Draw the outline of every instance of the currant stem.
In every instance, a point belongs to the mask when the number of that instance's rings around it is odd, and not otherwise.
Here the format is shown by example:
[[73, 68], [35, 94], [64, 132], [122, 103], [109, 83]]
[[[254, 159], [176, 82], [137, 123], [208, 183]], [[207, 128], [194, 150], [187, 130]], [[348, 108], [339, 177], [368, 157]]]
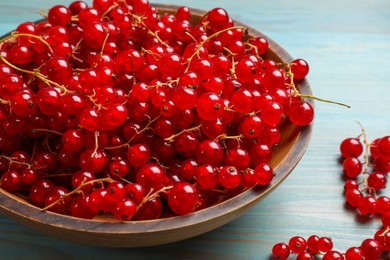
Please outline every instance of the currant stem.
[[164, 47], [169, 48], [171, 47], [164, 41], [159, 37], [157, 32], [154, 32], [147, 27], [143, 20], [147, 18], [143, 16], [139, 16], [132, 14], [131, 14], [133, 18], [133, 22], [135, 19], [136, 23], [137, 23], [141, 25], [146, 28], [148, 34], [149, 34], [157, 39], [159, 43], [163, 45]]
[[290, 69], [291, 68], [287, 67], [287, 73], [290, 78], [290, 86], [293, 90], [296, 95], [302, 98], [308, 98], [320, 101], [322, 102], [334, 104], [349, 108], [352, 107], [348, 105], [343, 103], [329, 100], [324, 99], [311, 95], [307, 94], [303, 94], [299, 92], [295, 85], [294, 80], [294, 75]]
[[237, 79], [237, 77], [235, 71], [235, 60], [234, 58], [235, 54], [231, 52], [228, 48], [224, 47], [223, 49], [227, 52], [228, 52], [231, 58], [231, 64], [230, 73], [233, 77], [233, 78]]
[[[100, 58], [102, 58], [106, 44], [108, 39], [110, 35], [111, 34], [107, 33], [102, 45], [102, 47], [100, 53], [98, 54]], [[96, 68], [98, 64], [97, 61], [96, 61], [94, 65], [94, 68]]]
[[195, 131], [200, 129], [202, 125], [202, 124], [199, 125], [191, 128], [185, 129], [184, 129], [178, 133], [164, 139], [165, 140], [171, 142], [173, 142], [175, 138], [179, 136], [184, 133]]
[[11, 102], [0, 98], [0, 104], [9, 105], [10, 103]]
[[60, 202], [67, 197], [72, 196], [70, 195], [76, 194], [80, 192], [82, 188], [88, 185], [93, 185], [91, 184], [106, 182], [111, 183], [115, 182], [114, 180], [109, 177], [105, 178], [104, 178], [92, 180], [91, 181], [83, 182], [75, 189], [65, 194], [61, 197], [52, 203], [43, 208], [42, 207], [42, 211], [45, 211]]
[[115, 2], [115, 3], [108, 8], [101, 16], [105, 18], [107, 17], [108, 19], [107, 15], [116, 7], [120, 5], [119, 4]]
[[43, 17], [43, 18], [47, 19], [47, 14], [44, 12], [50, 10], [46, 8], [47, 9], [44, 9], [36, 11], [36, 13]]
[[161, 115], [162, 114], [160, 114], [148, 122], [148, 123], [144, 128], [137, 132], [136, 133], [134, 136], [125, 143], [117, 146], [107, 147], [104, 149], [109, 150], [117, 149], [128, 146], [134, 139], [136, 137], [147, 130], [150, 129], [150, 125], [158, 119]]
[[167, 82], [154, 85], [148, 86], [146, 87], [149, 89], [156, 89], [154, 88], [158, 89], [158, 87], [163, 86], [171, 86], [171, 84], [176, 83], [180, 80], [178, 79], [174, 79], [167, 81]]
[[242, 26], [234, 26], [232, 27], [226, 28], [211, 35], [201, 42], [198, 46], [194, 53], [188, 58], [187, 63], [188, 63], [187, 67], [185, 71], [186, 72], [188, 71], [191, 63], [195, 56], [199, 54], [199, 52], [201, 49], [206, 43], [208, 41], [220, 35], [220, 34], [230, 30], [241, 29], [245, 30], [246, 28]]
[[96, 130], [94, 134], [95, 148], [92, 154], [92, 156], [93, 158], [96, 154], [99, 147], [98, 140], [98, 133]]
[[381, 236], [385, 236], [389, 231], [390, 233], [390, 226], [386, 227], [386, 228], [382, 234], [379, 235]]
[[4, 56], [0, 54], [0, 58], [5, 64], [14, 69], [23, 73], [38, 77], [40, 79], [44, 82], [49, 85], [53, 85], [63, 91], [63, 94], [65, 94], [72, 91], [67, 90], [64, 86], [63, 86], [51, 80], [47, 79], [47, 77], [39, 72], [38, 70], [34, 71], [31, 71], [20, 68], [14, 65], [7, 60], [6, 60]]
[[356, 122], [360, 125], [362, 133], [361, 136], [363, 137], [363, 141], [365, 146], [364, 153], [364, 158], [365, 162], [364, 163], [364, 167], [362, 171], [363, 175], [363, 186], [364, 184], [365, 188], [369, 188], [367, 180], [369, 163], [369, 149], [371, 144], [368, 141], [366, 132], [364, 128], [360, 122]]
[[303, 98], [308, 98], [320, 101], [322, 102], [334, 104], [342, 106], [349, 108], [351, 108], [351, 106], [346, 104], [334, 101], [324, 99], [316, 97], [312, 95], [304, 94], [299, 93], [299, 96]]
[[216, 141], [220, 141], [228, 139], [234, 139], [239, 140], [239, 139], [244, 137], [244, 135], [240, 134], [242, 135], [233, 136], [229, 136], [225, 133], [224, 133], [220, 135], [215, 138]]
[[53, 130], [49, 129], [38, 128], [34, 129], [31, 131], [34, 133], [40, 132], [44, 132], [58, 135], [62, 136], [63, 134], [63, 133]]
[[32, 168], [31, 167], [31, 165], [27, 163], [14, 160], [10, 157], [4, 156], [5, 155], [0, 155], [0, 158], [3, 158], [9, 161], [10, 165], [8, 166], [11, 166], [11, 164], [18, 164], [27, 166], [28, 169]]
[[75, 174], [73, 173], [62, 173], [58, 174], [53, 174], [49, 175], [39, 176], [38, 179], [51, 178], [61, 177], [72, 176]]
[[149, 199], [154, 198], [159, 196], [159, 194], [167, 191], [173, 188], [173, 186], [164, 186], [164, 187], [154, 192], [153, 193], [153, 189], [150, 190], [148, 194], [144, 197], [140, 204], [137, 206], [137, 210], [143, 206]]
[[37, 39], [43, 43], [49, 50], [52, 55], [53, 53], [53, 51], [49, 43], [42, 38], [41, 36], [37, 36], [37, 35], [21, 33], [14, 32], [9, 35], [10, 36], [5, 37], [0, 40], [0, 43], [2, 43], [16, 37], [29, 37]]
[[250, 49], [254, 49], [255, 51], [256, 57], [260, 57], [259, 53], [258, 55], [258, 50], [257, 46], [254, 45], [248, 42], [243, 43], [245, 44], [245, 45], [250, 47]]

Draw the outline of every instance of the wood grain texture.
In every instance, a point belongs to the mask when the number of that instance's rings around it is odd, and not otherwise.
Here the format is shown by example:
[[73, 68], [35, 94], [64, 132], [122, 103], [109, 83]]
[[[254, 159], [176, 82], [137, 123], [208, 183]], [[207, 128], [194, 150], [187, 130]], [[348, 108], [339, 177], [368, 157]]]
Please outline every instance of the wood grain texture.
[[[187, 5], [195, 8], [209, 9], [218, 5], [227, 9], [231, 16], [263, 32], [281, 45], [294, 57], [306, 58], [311, 67], [309, 78], [313, 91], [317, 96], [347, 103], [353, 107], [350, 109], [317, 102], [316, 107], [317, 114], [313, 137], [307, 152], [295, 170], [277, 190], [243, 216], [216, 230], [195, 238], [172, 244], [143, 249], [111, 249], [86, 246], [56, 239], [40, 234], [12, 221], [5, 217], [0, 217], [0, 249], [5, 259], [106, 259], [268, 259], [272, 245], [280, 241], [285, 241], [294, 235], [308, 236], [314, 233], [323, 236], [331, 236], [337, 249], [344, 250], [348, 247], [358, 245], [364, 239], [372, 236], [381, 223], [378, 219], [367, 220], [356, 218], [354, 212], [345, 207], [342, 191], [341, 167], [338, 161], [339, 157], [338, 148], [339, 144], [344, 137], [355, 136], [360, 132], [356, 119], [365, 126], [370, 139], [390, 133], [389, 106], [390, 86], [389, 80], [390, 68], [387, 63], [390, 59], [390, 2], [386, 0], [369, 1], [363, 0], [339, 0], [317, 1], [293, 0], [255, 1], [251, 0], [231, 1], [216, 0], [208, 1], [170, 0], [172, 4]], [[70, 3], [70, 0], [0, 1], [0, 34], [6, 33], [25, 20], [35, 20], [40, 17], [33, 12], [57, 3]], [[155, 0], [155, 4], [167, 1]], [[390, 195], [387, 190], [384, 194]]]

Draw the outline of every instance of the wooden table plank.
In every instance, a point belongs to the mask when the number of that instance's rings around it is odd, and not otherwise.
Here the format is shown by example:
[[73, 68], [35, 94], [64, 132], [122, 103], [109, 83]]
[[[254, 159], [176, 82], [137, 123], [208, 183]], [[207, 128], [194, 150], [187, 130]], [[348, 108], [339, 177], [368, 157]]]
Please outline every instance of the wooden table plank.
[[[352, 105], [351, 109], [316, 102], [317, 111], [314, 134], [309, 148], [301, 162], [285, 182], [273, 193], [245, 215], [234, 221], [210, 233], [191, 239], [173, 244], [143, 249], [108, 249], [81, 245], [44, 236], [20, 225], [4, 217], [0, 217], [0, 249], [2, 253], [2, 259], [78, 259], [208, 259], [268, 259], [273, 244], [287, 240], [294, 235], [308, 236], [315, 233], [321, 236], [331, 236], [337, 249], [344, 250], [349, 247], [357, 245], [364, 239], [372, 236], [381, 223], [377, 218], [367, 222], [355, 216], [354, 212], [345, 207], [342, 191], [341, 166], [338, 161], [338, 148], [342, 139], [360, 134], [357, 119], [365, 126], [370, 138], [382, 136], [390, 133], [389, 106], [390, 86], [389, 80], [390, 70], [390, 1], [384, 0], [371, 1], [361, 0], [337, 0], [319, 1], [291, 0], [255, 1], [251, 0], [229, 1], [218, 0], [208, 1], [170, 0], [170, 3], [191, 6], [195, 8], [205, 9], [220, 6], [228, 10], [231, 16], [263, 32], [280, 44], [293, 56], [304, 58], [310, 63], [311, 69], [309, 78], [314, 92], [317, 96], [343, 102]], [[0, 33], [6, 33], [22, 22], [40, 18], [34, 11], [58, 3], [70, 4], [69, 0], [0, 1]], [[164, 1], [158, 0], [154, 3], [167, 3]]]

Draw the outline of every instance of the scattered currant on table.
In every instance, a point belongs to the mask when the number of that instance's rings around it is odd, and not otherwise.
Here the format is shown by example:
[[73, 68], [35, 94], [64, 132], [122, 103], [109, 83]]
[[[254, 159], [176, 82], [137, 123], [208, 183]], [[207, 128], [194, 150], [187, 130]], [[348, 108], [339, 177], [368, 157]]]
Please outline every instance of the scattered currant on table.
[[343, 253], [333, 249], [333, 243], [331, 238], [313, 235], [306, 239], [299, 236], [295, 236], [290, 239], [289, 243], [279, 243], [275, 245], [272, 250], [272, 254], [275, 259], [288, 259], [291, 254], [296, 254], [296, 259], [313, 259], [317, 256], [327, 260], [343, 259], [348, 260], [374, 260], [383, 259], [383, 257], [389, 257], [390, 245], [390, 198], [384, 195], [380, 195], [381, 191], [386, 188], [387, 178], [390, 171], [390, 136], [385, 136], [378, 138], [371, 142], [368, 141], [366, 132], [362, 126], [362, 133], [357, 137], [347, 138], [342, 141], [340, 145], [340, 149], [342, 160], [342, 165], [346, 180], [344, 187], [344, 193], [347, 204], [359, 214], [365, 217], [370, 218], [377, 216], [381, 217], [382, 223], [382, 228], [375, 233], [372, 238], [367, 238], [358, 246], [349, 248]]
[[[99, 214], [110, 213], [121, 220], [143, 220], [190, 213], [216, 203], [254, 185], [270, 185], [275, 174], [269, 164], [274, 146], [279, 143], [281, 122], [289, 120], [294, 124], [304, 127], [313, 121], [314, 111], [307, 98], [317, 98], [299, 92], [299, 83], [309, 72], [309, 64], [301, 58], [286, 64], [267, 59], [268, 43], [265, 37], [247, 37], [247, 28], [235, 24], [223, 8], [212, 9], [196, 24], [191, 23], [191, 10], [181, 6], [175, 14], [158, 13], [146, 0], [121, 1], [117, 0], [94, 0], [91, 6], [82, 1], [76, 1], [67, 6], [57, 5], [41, 13], [46, 19], [38, 23], [28, 22], [22, 23], [8, 36], [0, 40], [0, 160], [1, 188], [19, 195], [43, 210], [90, 219]], [[369, 179], [379, 189], [381, 176]], [[386, 150], [387, 143], [377, 146]], [[302, 252], [303, 246], [294, 249]]]

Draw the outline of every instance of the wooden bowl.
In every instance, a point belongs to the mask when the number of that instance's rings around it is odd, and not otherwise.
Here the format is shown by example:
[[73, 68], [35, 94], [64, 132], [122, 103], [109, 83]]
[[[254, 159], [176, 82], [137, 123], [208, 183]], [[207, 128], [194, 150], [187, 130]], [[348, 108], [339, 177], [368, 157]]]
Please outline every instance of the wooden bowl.
[[[91, 221], [58, 214], [47, 211], [43, 211], [17, 196], [0, 189], [0, 212], [11, 219], [45, 234], [59, 238], [104, 247], [142, 247], [169, 243], [186, 239], [202, 234], [217, 228], [229, 222], [243, 214], [273, 191], [289, 174], [299, 162], [309, 143], [312, 131], [312, 125], [304, 127], [298, 127], [286, 120], [282, 123], [281, 132], [282, 140], [273, 152], [273, 157], [270, 163], [276, 175], [271, 184], [266, 187], [254, 187], [218, 204], [185, 216], [178, 216], [154, 220], [121, 222], [113, 218], [97, 217]], [[249, 37], [265, 37], [269, 43], [269, 49], [265, 55], [265, 59], [272, 59], [278, 62], [290, 63], [293, 58], [279, 45], [258, 31], [235, 20], [235, 25], [242, 25], [249, 29]], [[155, 5], [161, 13], [174, 13], [178, 7], [166, 5]], [[191, 9], [192, 15], [192, 22], [198, 22], [206, 11]], [[312, 94], [308, 81], [303, 80], [300, 85], [301, 93]]]

